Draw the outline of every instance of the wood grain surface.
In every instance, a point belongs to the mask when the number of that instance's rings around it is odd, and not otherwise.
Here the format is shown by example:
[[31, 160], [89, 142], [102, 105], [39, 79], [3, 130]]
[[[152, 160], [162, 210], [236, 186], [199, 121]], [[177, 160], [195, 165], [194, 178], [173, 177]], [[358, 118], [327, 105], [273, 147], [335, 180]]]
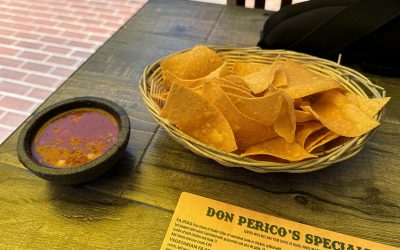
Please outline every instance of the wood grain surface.
[[190, 192], [257, 211], [338, 232], [400, 247], [400, 173], [398, 169], [400, 165], [400, 79], [369, 75], [370, 79], [385, 88], [388, 96], [392, 96], [381, 125], [363, 150], [353, 158], [320, 171], [303, 174], [258, 174], [242, 169], [224, 167], [211, 160], [196, 156], [173, 141], [152, 119], [142, 101], [138, 88], [138, 82], [145, 66], [166, 55], [201, 43], [255, 46], [266, 18], [261, 10], [250, 10], [239, 7], [224, 6], [176, 0], [167, 2], [159, 0], [150, 2], [98, 51], [39, 108], [44, 107], [68, 98], [86, 95], [104, 97], [121, 105], [129, 115], [132, 127], [130, 140], [124, 156], [108, 173], [93, 181], [78, 186], [60, 186], [49, 183], [33, 175], [18, 162], [16, 151], [16, 143], [20, 129], [15, 132], [0, 148], [0, 249], [115, 249], [159, 249], [181, 192]]

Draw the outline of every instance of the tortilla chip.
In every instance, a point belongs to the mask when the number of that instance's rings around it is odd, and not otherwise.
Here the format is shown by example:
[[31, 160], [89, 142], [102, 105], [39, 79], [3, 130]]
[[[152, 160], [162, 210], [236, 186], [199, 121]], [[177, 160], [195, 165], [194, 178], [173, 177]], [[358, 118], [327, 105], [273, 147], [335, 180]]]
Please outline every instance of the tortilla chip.
[[176, 84], [182, 85], [189, 88], [194, 88], [199, 86], [204, 83], [204, 78], [194, 79], [187, 79], [187, 80], [179, 78], [179, 77], [175, 75], [171, 72], [169, 71], [165, 71], [167, 72], [163, 72], [164, 78], [164, 86], [168, 89], [170, 88], [173, 83], [178, 83]]
[[269, 67], [270, 66], [266, 64], [256, 63], [251, 63], [247, 62], [235, 61], [233, 65], [233, 70], [231, 70], [237, 74], [237, 75], [242, 76], [248, 75], [254, 73], [262, 71]]
[[161, 67], [163, 78], [166, 83], [167, 87], [171, 85], [167, 80], [165, 75], [167, 71], [168, 71], [177, 77], [183, 80], [198, 79], [203, 77], [209, 74], [223, 65], [223, 60], [219, 57], [217, 53], [205, 46], [199, 45], [194, 47], [190, 50], [185, 52], [174, 55], [170, 57], [161, 63]]
[[303, 106], [309, 106], [311, 105], [311, 101], [310, 99], [312, 98], [308, 97], [302, 97], [304, 98], [299, 98], [294, 100], [294, 105], [296, 109], [303, 109]]
[[226, 152], [231, 152], [237, 149], [233, 132], [228, 122], [218, 108], [210, 103], [191, 89], [175, 83], [171, 87], [167, 101], [160, 114], [161, 117], [165, 118], [185, 133], [206, 144]]
[[251, 92], [245, 81], [244, 82], [243, 78], [237, 75], [228, 75], [230, 76], [226, 76], [223, 78], [231, 83], [231, 84], [238, 85], [237, 87], [239, 87], [245, 89], [249, 91], [249, 93]]
[[163, 101], [166, 101], [168, 97], [168, 93], [170, 92], [164, 92], [162, 93], [158, 93], [160, 94], [155, 93], [151, 94], [151, 96], [154, 100], [155, 99]]
[[339, 135], [325, 128], [319, 131], [308, 138], [308, 141], [306, 142], [305, 149], [306, 151], [311, 152], [315, 149], [339, 137]]
[[253, 119], [248, 117], [243, 114], [238, 110], [236, 108], [228, 97], [223, 91], [220, 86], [214, 83], [207, 82], [200, 88], [196, 89], [196, 92], [203, 96], [206, 99], [217, 107], [225, 117], [231, 126], [232, 129], [235, 136], [237, 146], [239, 150], [242, 150], [248, 147], [248, 146], [256, 144], [276, 136], [276, 134], [272, 126], [265, 126], [259, 122]]
[[306, 141], [308, 137], [317, 131], [322, 129], [324, 127], [320, 122], [316, 121], [309, 121], [311, 122], [307, 122], [300, 124], [298, 124], [297, 127], [295, 138], [295, 140], [298, 144], [304, 148], [305, 146]]
[[[223, 78], [214, 78], [213, 80], [219, 85], [225, 85], [234, 87], [239, 88], [244, 91], [250, 94], [251, 94], [251, 91], [240, 77], [235, 79], [235, 78], [232, 77], [235, 75], [233, 75]], [[238, 82], [241, 81], [242, 81], [242, 83]]]
[[255, 97], [251, 98], [247, 98], [235, 95], [228, 94], [229, 99], [231, 100], [234, 105], [242, 114], [255, 120], [266, 126], [271, 126], [276, 120], [280, 112], [283, 98], [282, 91], [278, 91], [270, 95], [256, 98]]
[[241, 155], [242, 157], [246, 156], [257, 155], [267, 155], [287, 160], [292, 161], [300, 161], [309, 158], [314, 158], [318, 156], [309, 153], [296, 143], [288, 143], [282, 137], [277, 137], [261, 143], [250, 147]]
[[294, 99], [302, 97], [307, 96], [320, 92], [332, 89], [342, 89], [342, 85], [336, 80], [322, 76], [311, 71], [307, 67], [292, 60], [288, 60], [285, 64], [285, 70], [286, 70], [288, 85], [281, 88], [287, 93]]
[[272, 84], [273, 86], [278, 88], [281, 87], [287, 86], [288, 83], [287, 76], [285, 69], [281, 66], [275, 71], [275, 76], [273, 81]]
[[200, 86], [204, 81], [208, 80], [212, 80], [215, 78], [219, 78], [221, 73], [226, 67], [226, 63], [225, 63], [209, 74], [201, 78], [195, 79], [182, 79], [175, 75], [171, 72], [170, 71], [166, 71], [164, 75], [164, 85], [169, 89], [173, 82], [179, 83], [179, 84], [190, 88], [194, 88]]
[[356, 95], [349, 92], [345, 94], [351, 102], [359, 107], [367, 116], [372, 117], [376, 115], [386, 104], [390, 99], [390, 97], [379, 98], [375, 98], [371, 99]]
[[260, 71], [243, 76], [243, 79], [254, 94], [258, 94], [268, 89], [268, 88], [273, 82], [275, 77], [275, 73], [277, 69], [276, 61], [274, 64], [270, 65], [261, 71]]
[[347, 97], [336, 90], [324, 91], [313, 104], [311, 107], [305, 107], [326, 127], [332, 131], [342, 136], [353, 137], [361, 136], [379, 125], [380, 123], [367, 115], [357, 106], [350, 102]]
[[310, 121], [315, 120], [315, 117], [311, 113], [307, 111], [303, 111], [295, 109], [294, 112], [296, 119], [296, 123], [300, 123]]
[[283, 98], [282, 101], [282, 105], [278, 116], [276, 120], [273, 125], [276, 133], [280, 136], [284, 138], [288, 143], [292, 143], [294, 142], [296, 126], [296, 118], [294, 113], [294, 109], [293, 100], [290, 96], [285, 93], [282, 93]]
[[236, 95], [237, 96], [249, 98], [253, 98], [255, 96], [253, 96], [249, 93], [239, 88], [233, 86], [223, 85], [219, 85], [223, 90], [226, 94]]

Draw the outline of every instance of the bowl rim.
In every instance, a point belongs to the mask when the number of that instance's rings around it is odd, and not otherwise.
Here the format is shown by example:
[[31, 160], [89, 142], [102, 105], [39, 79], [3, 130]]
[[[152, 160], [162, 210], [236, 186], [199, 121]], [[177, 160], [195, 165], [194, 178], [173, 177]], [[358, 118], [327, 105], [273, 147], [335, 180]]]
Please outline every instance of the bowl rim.
[[[130, 134], [130, 124], [128, 115], [122, 107], [111, 101], [103, 98], [90, 96], [82, 96], [61, 101], [51, 105], [31, 116], [25, 124], [18, 138], [17, 145], [17, 151], [18, 157], [22, 164], [32, 172], [41, 176], [64, 176], [75, 175], [79, 173], [85, 172], [105, 162], [121, 150]], [[61, 168], [51, 167], [45, 166], [37, 162], [32, 154], [30, 149], [33, 139], [36, 134], [35, 130], [42, 127], [45, 123], [57, 115], [61, 113], [80, 108], [98, 108], [112, 115], [117, 120], [119, 128], [119, 133], [117, 141], [109, 150], [97, 158], [83, 165]]]

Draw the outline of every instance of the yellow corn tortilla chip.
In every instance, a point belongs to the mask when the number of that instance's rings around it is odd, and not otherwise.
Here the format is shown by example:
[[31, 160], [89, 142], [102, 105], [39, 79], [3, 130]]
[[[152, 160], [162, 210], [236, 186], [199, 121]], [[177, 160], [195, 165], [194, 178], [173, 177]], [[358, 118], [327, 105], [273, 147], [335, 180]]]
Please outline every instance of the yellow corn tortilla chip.
[[228, 94], [232, 94], [244, 97], [253, 98], [253, 96], [248, 92], [244, 91], [244, 90], [233, 85], [228, 85], [221, 81], [218, 81], [218, 79], [215, 79], [211, 80], [203, 81], [201, 85], [194, 88], [193, 89], [193, 90], [197, 90], [204, 87], [202, 85], [207, 82], [208, 83], [212, 83], [216, 84], [221, 87], [224, 92]]
[[239, 88], [232, 86], [225, 85], [221, 84], [222, 85], [219, 85], [227, 95], [228, 94], [239, 96], [242, 97], [253, 98], [253, 96], [249, 93]]
[[266, 96], [249, 98], [239, 96], [230, 94], [228, 94], [229, 99], [231, 100], [234, 105], [242, 114], [255, 120], [266, 126], [271, 126], [276, 120], [280, 112], [283, 98], [282, 91], [278, 91], [274, 93]]
[[250, 90], [245, 82], [242, 77], [241, 77], [237, 75], [227, 75], [229, 76], [225, 76], [224, 79], [228, 81], [232, 84], [238, 85], [238, 87], [240, 87], [250, 91]]
[[294, 162], [295, 161], [300, 161], [309, 158], [314, 158], [318, 156], [311, 154], [305, 150], [299, 145], [296, 143], [289, 143], [284, 139], [280, 137], [274, 138], [256, 145], [251, 146], [240, 156], [263, 155], [267, 155], [283, 159]]
[[268, 88], [273, 82], [275, 78], [275, 72], [277, 69], [276, 61], [275, 63], [271, 65], [260, 71], [243, 76], [243, 79], [247, 85], [251, 90], [254, 94], [258, 94], [268, 89]]
[[216, 83], [219, 85], [225, 85], [234, 87], [239, 88], [244, 91], [250, 94], [251, 94], [251, 90], [246, 86], [244, 82], [242, 83], [238, 82], [241, 80], [232, 78], [233, 75], [223, 78], [214, 78], [215, 83]]
[[168, 97], [168, 93], [170, 92], [164, 92], [162, 93], [158, 93], [160, 94], [155, 93], [151, 94], [151, 96], [154, 100], [155, 99], [163, 101], [166, 101]]
[[280, 88], [287, 93], [294, 99], [302, 97], [307, 96], [320, 92], [332, 89], [342, 89], [342, 85], [336, 80], [326, 77], [322, 76], [311, 71], [307, 67], [292, 60], [288, 60], [285, 64], [285, 68], [287, 77], [287, 86]]
[[326, 127], [332, 131], [342, 136], [353, 137], [361, 136], [379, 125], [380, 123], [367, 115], [357, 106], [350, 102], [347, 97], [336, 90], [324, 91], [310, 107], [305, 107], [309, 111]]
[[345, 94], [351, 102], [359, 107], [367, 116], [372, 117], [376, 115], [387, 103], [390, 99], [390, 97], [378, 98], [371, 98], [373, 99], [366, 98], [349, 92]]
[[204, 83], [204, 78], [192, 79], [182, 79], [175, 75], [171, 72], [169, 71], [165, 71], [167, 72], [163, 72], [164, 78], [164, 85], [168, 90], [174, 82], [175, 83], [190, 88], [194, 88], [199, 86]]
[[166, 87], [170, 86], [170, 84], [167, 80], [165, 74], [168, 71], [180, 79], [185, 80], [198, 79], [204, 77], [219, 68], [223, 64], [223, 60], [219, 57], [217, 53], [207, 47], [202, 45], [194, 46], [191, 50], [185, 52], [174, 55], [170, 57], [161, 63], [161, 67], [164, 81], [166, 82]]
[[300, 123], [310, 121], [315, 120], [315, 117], [310, 112], [306, 111], [299, 110], [295, 109], [294, 112], [296, 119], [296, 123]]
[[315, 132], [325, 127], [319, 122], [317, 121], [309, 121], [311, 122], [307, 122], [300, 124], [298, 124], [297, 127], [295, 138], [295, 140], [298, 144], [304, 148], [307, 138]]
[[275, 76], [273, 81], [272, 84], [273, 86], [278, 88], [281, 87], [287, 86], [288, 83], [287, 76], [285, 69], [281, 66], [277, 68], [275, 72]]
[[226, 63], [220, 66], [220, 67], [213, 71], [209, 74], [201, 78], [195, 79], [182, 79], [175, 75], [171, 72], [169, 71], [163, 72], [164, 74], [164, 86], [165, 86], [169, 89], [172, 83], [175, 82], [179, 83], [179, 84], [190, 88], [194, 88], [200, 86], [204, 81], [211, 80], [215, 79], [220, 77], [221, 73], [226, 67]]
[[233, 67], [232, 71], [236, 74], [240, 76], [243, 76], [258, 72], [264, 70], [270, 66], [266, 64], [257, 63], [243, 62], [239, 61], [235, 61], [233, 65]]
[[218, 108], [190, 89], [181, 85], [174, 83], [171, 87], [166, 103], [161, 111], [160, 116], [166, 119], [182, 131], [192, 137], [206, 144], [226, 152], [231, 152], [237, 149], [233, 132], [228, 122]]
[[339, 137], [339, 135], [325, 128], [323, 129], [322, 129], [315, 134], [314, 134], [309, 137], [307, 142], [305, 146], [305, 150], [309, 152], [311, 152], [315, 149]]
[[276, 134], [272, 126], [265, 126], [259, 122], [242, 114], [233, 104], [227, 95], [223, 91], [220, 86], [214, 83], [207, 82], [200, 88], [196, 89], [196, 92], [203, 96], [206, 99], [217, 107], [225, 117], [229, 123], [233, 131], [239, 151], [246, 148], [251, 145], [256, 144], [276, 136]]
[[273, 125], [276, 133], [280, 136], [284, 138], [288, 143], [292, 143], [294, 142], [296, 126], [296, 118], [294, 112], [294, 107], [293, 100], [290, 96], [285, 93], [282, 93], [283, 98], [282, 99], [282, 103], [280, 111], [276, 120]]

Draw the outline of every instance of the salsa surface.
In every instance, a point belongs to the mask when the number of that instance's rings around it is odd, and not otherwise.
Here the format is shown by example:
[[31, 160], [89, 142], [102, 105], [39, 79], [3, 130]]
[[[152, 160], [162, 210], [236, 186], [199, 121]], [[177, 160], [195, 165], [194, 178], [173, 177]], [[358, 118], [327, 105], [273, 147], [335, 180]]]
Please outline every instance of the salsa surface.
[[93, 108], [78, 108], [63, 113], [53, 118], [46, 123], [42, 127], [35, 136], [34, 140], [31, 147], [31, 151], [36, 160], [45, 166], [58, 168], [79, 166], [89, 162], [99, 157], [109, 150], [117, 141], [119, 133], [119, 128], [116, 119], [110, 114], [102, 110]]

